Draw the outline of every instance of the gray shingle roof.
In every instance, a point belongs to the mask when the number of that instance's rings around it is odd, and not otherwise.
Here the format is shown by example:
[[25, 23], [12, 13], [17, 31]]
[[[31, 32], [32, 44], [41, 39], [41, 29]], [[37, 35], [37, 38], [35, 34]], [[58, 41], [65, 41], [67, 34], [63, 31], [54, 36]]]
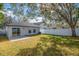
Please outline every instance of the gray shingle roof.
[[41, 27], [38, 25], [36, 25], [32, 23], [25, 22], [21, 22], [19, 23], [13, 23], [5, 25], [7, 26], [14, 26], [25, 27]]

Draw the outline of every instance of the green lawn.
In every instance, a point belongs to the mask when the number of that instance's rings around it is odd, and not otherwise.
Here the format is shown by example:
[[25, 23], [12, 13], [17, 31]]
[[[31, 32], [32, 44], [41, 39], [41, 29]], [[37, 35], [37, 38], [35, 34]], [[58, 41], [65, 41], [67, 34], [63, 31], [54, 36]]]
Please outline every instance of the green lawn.
[[0, 36], [0, 55], [7, 56], [17, 56], [15, 55], [19, 56], [23, 56], [27, 55], [25, 56], [30, 55], [28, 56], [32, 55], [34, 56], [39, 55], [37, 56], [41, 55], [40, 56], [42, 55], [47, 56], [45, 55], [49, 56], [58, 55], [56, 56], [62, 55], [60, 56], [65, 55], [79, 55], [79, 37], [65, 37], [59, 36], [47, 35], [41, 34], [43, 35], [36, 35], [29, 38], [25, 40], [18, 41], [14, 41], [14, 42], [8, 40], [7, 38], [8, 37]]
[[4, 35], [5, 36], [0, 36], [0, 42], [8, 41], [8, 38]]

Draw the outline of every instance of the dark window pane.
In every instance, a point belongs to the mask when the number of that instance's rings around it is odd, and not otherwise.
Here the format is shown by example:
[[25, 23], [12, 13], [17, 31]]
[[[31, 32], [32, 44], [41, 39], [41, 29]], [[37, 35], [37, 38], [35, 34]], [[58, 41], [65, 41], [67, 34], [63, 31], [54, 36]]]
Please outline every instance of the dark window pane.
[[12, 35], [15, 36], [19, 36], [20, 34], [20, 28], [12, 28]]
[[37, 30], [33, 29], [33, 33], [37, 32], [35, 31]]
[[31, 30], [29, 30], [29, 33], [31, 33]]

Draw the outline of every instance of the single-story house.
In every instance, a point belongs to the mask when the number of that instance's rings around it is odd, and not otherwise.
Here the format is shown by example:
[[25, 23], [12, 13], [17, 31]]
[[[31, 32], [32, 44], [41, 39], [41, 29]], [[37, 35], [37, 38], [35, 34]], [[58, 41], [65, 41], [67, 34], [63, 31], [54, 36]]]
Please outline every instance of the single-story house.
[[7, 24], [6, 27], [6, 33], [9, 39], [13, 39], [22, 37], [26, 36], [40, 33], [40, 26], [36, 25], [32, 23], [27, 23], [29, 22], [24, 23], [20, 22], [21, 23], [15, 23]]

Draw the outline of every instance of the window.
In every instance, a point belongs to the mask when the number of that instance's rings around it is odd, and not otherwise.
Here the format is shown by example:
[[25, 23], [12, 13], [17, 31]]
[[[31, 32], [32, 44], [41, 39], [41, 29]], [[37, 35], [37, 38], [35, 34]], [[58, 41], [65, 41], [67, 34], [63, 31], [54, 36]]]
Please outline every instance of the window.
[[15, 36], [19, 36], [20, 34], [20, 28], [12, 28], [12, 35]]
[[27, 31], [30, 33], [31, 33], [31, 30]]
[[37, 32], [35, 31], [37, 30], [33, 29], [33, 33]]

